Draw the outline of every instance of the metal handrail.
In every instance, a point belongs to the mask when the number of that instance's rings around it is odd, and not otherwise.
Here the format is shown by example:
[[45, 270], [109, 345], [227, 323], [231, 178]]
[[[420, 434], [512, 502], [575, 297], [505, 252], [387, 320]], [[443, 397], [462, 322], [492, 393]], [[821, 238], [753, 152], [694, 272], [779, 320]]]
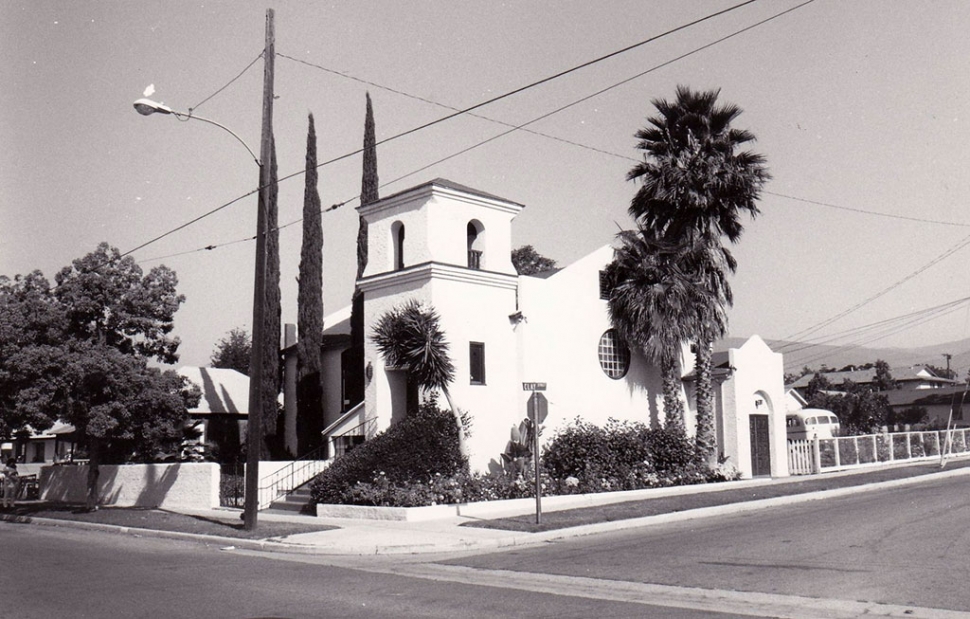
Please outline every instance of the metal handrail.
[[284, 467], [260, 479], [258, 488], [259, 498], [258, 503], [260, 509], [266, 508], [274, 501], [289, 494], [298, 487], [304, 484], [324, 469], [329, 460], [319, 458], [326, 453], [327, 446], [324, 445], [298, 458]]

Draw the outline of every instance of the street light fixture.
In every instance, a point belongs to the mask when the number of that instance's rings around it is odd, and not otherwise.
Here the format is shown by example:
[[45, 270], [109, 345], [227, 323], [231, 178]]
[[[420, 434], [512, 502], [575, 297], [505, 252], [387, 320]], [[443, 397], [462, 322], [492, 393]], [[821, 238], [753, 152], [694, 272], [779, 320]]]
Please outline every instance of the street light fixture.
[[167, 115], [172, 115], [177, 119], [181, 121], [196, 120], [216, 126], [233, 136], [238, 142], [244, 146], [257, 165], [261, 165], [259, 159], [248, 145], [237, 134], [227, 127], [215, 121], [189, 113], [181, 112], [147, 98], [142, 98], [134, 101], [133, 106], [138, 113], [144, 116], [148, 116], [156, 113]]
[[[256, 530], [259, 506], [258, 473], [263, 431], [262, 397], [263, 343], [263, 324], [265, 315], [267, 206], [269, 202], [269, 189], [271, 184], [270, 167], [272, 156], [272, 133], [273, 85], [275, 45], [274, 10], [266, 9], [266, 42], [264, 50], [264, 78], [260, 151], [261, 157], [257, 158], [241, 138], [228, 128], [214, 121], [175, 110], [146, 98], [135, 101], [134, 108], [138, 113], [146, 116], [157, 113], [174, 115], [179, 120], [195, 119], [214, 125], [228, 132], [247, 149], [259, 168], [259, 189], [257, 217], [253, 311], [253, 339], [251, 350], [248, 427], [247, 432], [247, 460], [245, 482], [244, 528], [248, 531]], [[268, 164], [262, 165], [261, 160]]]

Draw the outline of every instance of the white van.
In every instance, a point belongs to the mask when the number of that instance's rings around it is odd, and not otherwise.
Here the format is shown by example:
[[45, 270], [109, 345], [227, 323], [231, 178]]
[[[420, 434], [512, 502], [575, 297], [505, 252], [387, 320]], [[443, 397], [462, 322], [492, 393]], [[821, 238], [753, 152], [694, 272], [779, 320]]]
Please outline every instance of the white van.
[[830, 411], [822, 409], [815, 409], [809, 408], [788, 413], [786, 417], [787, 433], [787, 439], [811, 439], [815, 438], [826, 439], [839, 436], [840, 426], [838, 418]]

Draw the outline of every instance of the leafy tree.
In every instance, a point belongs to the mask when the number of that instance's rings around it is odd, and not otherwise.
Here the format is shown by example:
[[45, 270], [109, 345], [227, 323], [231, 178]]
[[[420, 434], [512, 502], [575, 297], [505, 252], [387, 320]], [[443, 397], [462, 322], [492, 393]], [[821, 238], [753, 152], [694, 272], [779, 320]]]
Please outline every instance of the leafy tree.
[[925, 423], [929, 420], [927, 408], [919, 406], [912, 406], [899, 411], [891, 410], [887, 419], [887, 425], [891, 426], [898, 425], [916, 425]]
[[730, 126], [742, 112], [733, 104], [718, 105], [719, 91], [695, 92], [685, 86], [678, 86], [675, 101], [653, 100], [659, 115], [648, 119], [649, 126], [637, 132], [638, 147], [644, 154], [644, 161], [634, 166], [628, 174], [628, 180], [639, 180], [641, 184], [628, 210], [641, 227], [651, 230], [657, 237], [671, 243], [709, 246], [707, 251], [695, 251], [694, 255], [720, 256], [709, 264], [701, 280], [703, 294], [694, 300], [708, 306], [694, 315], [690, 337], [696, 342], [698, 435], [698, 453], [712, 464], [716, 455], [713, 433], [713, 390], [710, 380], [710, 351], [713, 340], [725, 332], [727, 323], [717, 324], [732, 301], [726, 278], [727, 271], [734, 272], [737, 264], [720, 240], [723, 236], [733, 244], [739, 240], [743, 229], [741, 218], [743, 212], [755, 217], [759, 211], [756, 204], [762, 187], [769, 178], [762, 155], [739, 149], [755, 139], [752, 133]]
[[[429, 392], [442, 391], [460, 428], [463, 424], [460, 413], [453, 404], [448, 387], [454, 379], [455, 369], [449, 355], [449, 345], [439, 323], [440, 319], [433, 307], [426, 308], [412, 299], [382, 315], [373, 328], [372, 338], [388, 366], [404, 368], [407, 376], [407, 409], [409, 414], [419, 408], [419, 391]], [[464, 440], [461, 440], [462, 455], [467, 455]]]
[[889, 391], [897, 389], [896, 381], [893, 379], [889, 365], [886, 361], [880, 359], [875, 362], [875, 374], [872, 384], [876, 391]]
[[930, 364], [924, 364], [924, 367], [932, 373], [937, 376], [943, 378], [951, 379], [955, 380], [958, 375], [953, 369], [943, 368]]
[[302, 455], [317, 447], [320, 443], [323, 426], [323, 399], [321, 345], [322, 347], [324, 306], [322, 291], [323, 283], [323, 238], [320, 197], [318, 192], [317, 149], [314, 119], [311, 113], [308, 120], [305, 185], [303, 212], [303, 236], [298, 283], [298, 363], [297, 408], [298, 455]]
[[532, 275], [556, 268], [557, 264], [555, 260], [544, 256], [538, 253], [532, 245], [525, 245], [512, 251], [511, 259], [518, 275]]
[[145, 275], [133, 259], [102, 243], [96, 250], [58, 272], [53, 289], [39, 271], [10, 280], [0, 277], [0, 433], [8, 434], [27, 425], [42, 431], [60, 419], [75, 426], [78, 440], [88, 453], [88, 506], [96, 507], [100, 463], [130, 460], [148, 461], [179, 443], [189, 407], [197, 405], [201, 393], [172, 371], [148, 366], [150, 358], [169, 364], [177, 361], [178, 338], [170, 337], [174, 314], [185, 298], [176, 292], [176, 273], [161, 265]]
[[826, 376], [820, 372], [816, 372], [813, 377], [809, 382], [805, 389], [804, 396], [806, 400], [812, 400], [815, 396], [821, 392], [831, 390], [832, 386], [830, 382]]
[[817, 392], [809, 401], [809, 407], [831, 410], [839, 418], [843, 434], [850, 435], [869, 434], [879, 427], [888, 424], [892, 414], [887, 397], [868, 388], [864, 388], [849, 380], [844, 380], [839, 393], [829, 393]]
[[227, 335], [218, 342], [210, 358], [211, 367], [218, 368], [233, 369], [248, 376], [251, 359], [251, 348], [252, 342], [250, 334], [243, 328], [236, 327], [230, 330]]

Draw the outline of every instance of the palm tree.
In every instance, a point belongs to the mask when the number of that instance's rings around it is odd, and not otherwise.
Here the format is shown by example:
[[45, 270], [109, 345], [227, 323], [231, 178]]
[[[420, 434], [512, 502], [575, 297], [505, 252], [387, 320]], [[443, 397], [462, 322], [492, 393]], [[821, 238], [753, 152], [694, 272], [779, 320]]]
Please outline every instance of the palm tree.
[[429, 392], [440, 391], [445, 395], [448, 405], [458, 424], [461, 453], [467, 455], [464, 442], [460, 414], [453, 404], [448, 387], [455, 377], [455, 367], [449, 356], [449, 345], [440, 326], [440, 319], [434, 307], [424, 307], [415, 300], [411, 299], [381, 316], [373, 328], [372, 339], [383, 357], [387, 366], [403, 368], [406, 372], [407, 392], [407, 408], [409, 412], [417, 409], [420, 391]]
[[742, 110], [734, 104], [718, 105], [719, 91], [695, 92], [685, 86], [678, 86], [675, 101], [653, 100], [659, 116], [648, 119], [649, 126], [637, 132], [638, 147], [644, 154], [644, 161], [630, 169], [627, 180], [638, 180], [642, 183], [628, 209], [639, 225], [669, 243], [693, 246], [692, 255], [702, 258], [696, 270], [699, 285], [693, 315], [681, 317], [696, 345], [698, 430], [696, 440], [700, 456], [712, 463], [716, 449], [713, 438], [713, 391], [711, 381], [710, 350], [712, 342], [727, 331], [726, 310], [732, 301], [726, 273], [736, 270], [736, 262], [722, 243], [722, 236], [733, 244], [739, 240], [743, 230], [741, 220], [744, 213], [754, 217], [760, 212], [756, 204], [763, 186], [770, 178], [761, 155], [741, 149], [756, 138], [751, 132], [730, 127]]
[[680, 393], [680, 378], [677, 361], [681, 345], [689, 335], [685, 328], [684, 318], [696, 293], [692, 291], [694, 285], [680, 268], [682, 248], [658, 238], [648, 228], [635, 231], [624, 231], [618, 234], [621, 245], [616, 249], [613, 262], [606, 269], [611, 286], [608, 307], [611, 322], [623, 341], [643, 353], [646, 358], [660, 367], [662, 380], [665, 426], [684, 428], [684, 411]]

